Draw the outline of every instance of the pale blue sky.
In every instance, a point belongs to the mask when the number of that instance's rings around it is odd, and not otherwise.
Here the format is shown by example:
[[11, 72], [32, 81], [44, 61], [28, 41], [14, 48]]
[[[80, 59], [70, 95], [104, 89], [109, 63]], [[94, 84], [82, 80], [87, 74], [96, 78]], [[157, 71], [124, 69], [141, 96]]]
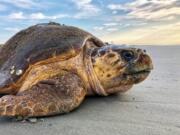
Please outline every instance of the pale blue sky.
[[100, 38], [104, 41], [112, 42], [116, 44], [138, 44], [145, 45], [143, 44], [156, 45], [176, 45], [180, 44], [180, 0], [53, 0], [49, 1], [45, 0], [0, 0], [0, 43], [3, 43], [8, 40], [11, 36], [20, 30], [28, 27], [31, 25], [38, 23], [53, 21], [61, 23], [68, 25], [72, 25], [80, 27], [92, 33]]

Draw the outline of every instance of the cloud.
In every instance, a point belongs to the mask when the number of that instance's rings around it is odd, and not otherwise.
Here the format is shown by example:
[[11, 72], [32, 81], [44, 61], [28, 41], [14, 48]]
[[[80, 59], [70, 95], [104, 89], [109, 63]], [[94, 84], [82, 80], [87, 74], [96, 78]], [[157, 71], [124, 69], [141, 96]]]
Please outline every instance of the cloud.
[[0, 4], [0, 11], [6, 11], [7, 9], [7, 8], [4, 4]]
[[20, 28], [9, 27], [5, 27], [7, 28], [4, 28], [4, 30], [15, 33], [21, 30], [20, 29]]
[[128, 31], [122, 32], [124, 31], [118, 31], [114, 33], [110, 33], [106, 35], [101, 36], [100, 38], [105, 41], [109, 42], [113, 42], [112, 41], [116, 44], [127, 44], [146, 45], [178, 45], [180, 42], [180, 37], [179, 39], [180, 31], [180, 23], [174, 23], [172, 24], [167, 24], [155, 26], [147, 26], [140, 28], [142, 27], [132, 29]]
[[110, 4], [109, 3], [108, 8], [117, 12], [116, 10], [128, 10], [128, 8], [123, 6], [122, 4]]
[[2, 2], [13, 5], [17, 7], [24, 8], [31, 8], [33, 6], [37, 6], [37, 2], [36, 4], [33, 0], [1, 0], [1, 2]]
[[107, 26], [116, 26], [120, 24], [113, 22], [109, 23], [106, 23], [102, 25], [109, 27]]
[[114, 27], [112, 28], [108, 28], [105, 30], [112, 32], [118, 31], [119, 29]]
[[111, 32], [118, 31], [118, 26], [122, 25], [121, 24], [114, 22], [107, 22], [109, 23], [105, 23], [101, 26], [95, 26], [93, 29], [96, 31], [101, 32], [99, 31], [104, 32], [104, 34]]
[[26, 18], [23, 13], [24, 12], [15, 12], [17, 13], [12, 13], [9, 15], [8, 16], [9, 19], [14, 19], [21, 20]]
[[37, 13], [33, 13], [29, 16], [31, 20], [32, 19], [41, 20], [45, 19], [48, 20], [46, 19], [52, 20], [62, 18], [67, 17], [69, 16], [65, 14], [61, 14], [50, 16], [44, 15], [43, 13], [39, 12]]
[[75, 14], [74, 18], [80, 19], [82, 18], [86, 18], [98, 15], [100, 11], [100, 9], [96, 6], [92, 4], [92, 0], [72, 0], [72, 1], [76, 6], [79, 11], [77, 14]]
[[19, 8], [27, 9], [38, 8], [42, 8], [49, 7], [47, 6], [52, 4], [50, 2], [38, 1], [40, 0], [36, 1], [38, 0], [1, 0], [0, 2], [5, 4], [9, 5], [9, 4]]
[[115, 10], [111, 12], [113, 13], [111, 14], [115, 14], [114, 15], [118, 13], [119, 12]]
[[53, 20], [61, 18], [70, 17], [68, 15], [64, 14], [60, 14], [49, 16], [44, 14], [40, 12], [28, 14], [24, 14], [23, 12], [18, 12], [16, 13], [11, 13], [8, 17], [9, 19], [20, 20]]
[[[107, 7], [111, 10], [113, 11], [116, 10], [126, 11], [127, 12], [124, 16], [124, 18], [128, 19], [139, 19], [152, 20], [156, 20], [163, 19], [168, 17], [172, 19], [174, 15], [175, 16], [180, 16], [180, 4], [179, 0], [135, 0], [135, 1], [123, 4], [109, 4]], [[122, 19], [124, 19], [123, 18], [121, 15]]]
[[105, 23], [101, 25], [93, 27], [93, 31], [94, 30], [98, 32], [103, 32], [101, 31], [105, 32], [105, 31], [109, 33], [110, 32], [114, 32], [119, 30], [123, 28], [132, 27], [140, 27], [141, 25], [141, 27], [147, 24], [148, 23], [143, 22], [133, 23], [126, 23], [128, 22], [124, 23], [112, 22], [109, 22]]
[[122, 25], [122, 24], [114, 22], [107, 22], [109, 23], [105, 23], [100, 26], [96, 26], [92, 28], [96, 31], [103, 31], [106, 32], [104, 31], [109, 32], [117, 31], [118, 30], [118, 26]]
[[96, 31], [100, 31], [104, 29], [104, 27], [102, 26], [96, 26], [92, 28]]

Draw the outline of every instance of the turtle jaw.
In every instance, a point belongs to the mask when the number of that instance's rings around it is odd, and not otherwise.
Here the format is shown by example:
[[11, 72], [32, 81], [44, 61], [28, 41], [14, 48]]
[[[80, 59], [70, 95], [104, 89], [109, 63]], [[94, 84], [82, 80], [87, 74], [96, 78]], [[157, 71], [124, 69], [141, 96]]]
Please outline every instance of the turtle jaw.
[[123, 75], [123, 79], [124, 77], [126, 81], [130, 84], [137, 84], [145, 80], [149, 75], [151, 71], [148, 69], [146, 70], [144, 70], [132, 73], [128, 74], [124, 73]]
[[140, 54], [137, 60], [129, 63], [124, 73], [123, 72], [123, 76], [127, 79], [129, 79], [129, 82], [132, 83], [136, 84], [141, 82], [145, 80], [149, 75], [151, 72], [152, 69], [153, 71], [153, 66], [151, 58], [148, 56], [150, 55], [148, 55], [143, 52], [143, 53]]

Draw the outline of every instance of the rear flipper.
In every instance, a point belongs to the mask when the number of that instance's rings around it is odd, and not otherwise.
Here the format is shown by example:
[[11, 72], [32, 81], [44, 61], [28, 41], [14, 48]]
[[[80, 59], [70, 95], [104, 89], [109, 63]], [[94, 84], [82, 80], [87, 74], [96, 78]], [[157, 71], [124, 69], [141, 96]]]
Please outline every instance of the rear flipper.
[[56, 76], [49, 79], [50, 80], [45, 80], [40, 82], [32, 87], [31, 89], [21, 92], [16, 95], [7, 95], [0, 98], [0, 116], [17, 116], [30, 117], [47, 116], [54, 115], [62, 113], [66, 113], [71, 111], [80, 105], [80, 104], [83, 100], [86, 94], [86, 91], [82, 82], [78, 76], [74, 74], [70, 73], [66, 73], [65, 75]]

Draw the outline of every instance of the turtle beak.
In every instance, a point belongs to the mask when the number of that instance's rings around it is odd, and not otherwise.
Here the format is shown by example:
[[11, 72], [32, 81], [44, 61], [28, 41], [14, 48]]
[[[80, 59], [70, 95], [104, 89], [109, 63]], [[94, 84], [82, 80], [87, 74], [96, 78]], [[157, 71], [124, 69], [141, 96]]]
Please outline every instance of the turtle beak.
[[[144, 50], [138, 49], [134, 49], [134, 55], [135, 53], [137, 57], [136, 58], [128, 61], [128, 64], [125, 72], [124, 75], [128, 77], [130, 81], [128, 82], [132, 82], [136, 84], [141, 82], [145, 80], [148, 76], [153, 68], [153, 66], [152, 61], [150, 57]], [[126, 54], [126, 58], [128, 55], [128, 58], [131, 56]]]

